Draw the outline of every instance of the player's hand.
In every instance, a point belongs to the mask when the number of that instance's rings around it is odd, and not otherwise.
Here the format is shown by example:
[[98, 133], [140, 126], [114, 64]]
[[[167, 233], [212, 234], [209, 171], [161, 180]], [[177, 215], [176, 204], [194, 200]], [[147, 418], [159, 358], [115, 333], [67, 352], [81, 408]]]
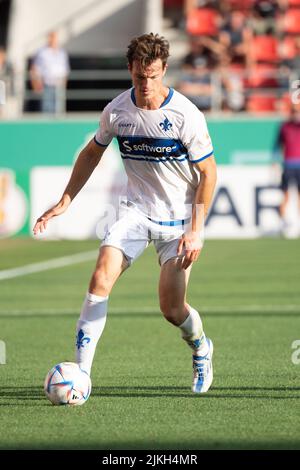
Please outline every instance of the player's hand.
[[185, 247], [185, 255], [182, 262], [182, 269], [187, 269], [193, 262], [197, 260], [200, 254], [203, 245], [201, 241], [200, 234], [197, 232], [191, 231], [183, 234], [178, 244], [177, 253], [179, 257]]
[[48, 210], [41, 215], [37, 220], [33, 228], [33, 232], [35, 236], [36, 235], [40, 232], [41, 233], [45, 231], [49, 220], [65, 212], [69, 206], [69, 202], [65, 201], [60, 201], [59, 203]]

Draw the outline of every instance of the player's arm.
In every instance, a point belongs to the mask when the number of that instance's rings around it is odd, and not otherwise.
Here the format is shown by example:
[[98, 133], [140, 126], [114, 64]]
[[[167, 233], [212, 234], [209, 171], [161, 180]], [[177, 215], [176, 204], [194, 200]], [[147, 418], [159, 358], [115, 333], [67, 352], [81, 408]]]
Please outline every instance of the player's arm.
[[274, 141], [272, 151], [272, 163], [275, 164], [281, 164], [282, 160], [283, 140], [283, 127], [282, 125]]
[[185, 269], [189, 267], [193, 261], [196, 261], [200, 253], [202, 246], [200, 235], [206, 217], [211, 204], [216, 183], [217, 175], [216, 163], [213, 155], [201, 162], [195, 163], [201, 174], [200, 182], [196, 192], [195, 198], [193, 206], [191, 226], [190, 230], [183, 235], [178, 246], [178, 254], [180, 255], [184, 245], [186, 251], [184, 259], [183, 258], [182, 268]]
[[197, 189], [193, 208], [192, 217], [192, 231], [193, 231], [199, 234], [204, 225], [204, 222], [210, 208], [216, 183], [217, 179], [217, 171], [215, 159], [213, 155], [202, 162], [195, 163], [199, 170], [201, 175], [200, 182]]
[[43, 91], [43, 83], [41, 77], [39, 73], [38, 68], [35, 64], [33, 64], [30, 69], [29, 76], [30, 74], [30, 79], [32, 88], [34, 91], [39, 93]]
[[80, 153], [75, 164], [69, 181], [59, 202], [44, 213], [38, 218], [34, 226], [33, 231], [35, 235], [45, 230], [50, 219], [63, 213], [66, 211], [72, 201], [88, 180], [99, 162], [106, 148], [105, 146], [101, 147], [92, 139]]

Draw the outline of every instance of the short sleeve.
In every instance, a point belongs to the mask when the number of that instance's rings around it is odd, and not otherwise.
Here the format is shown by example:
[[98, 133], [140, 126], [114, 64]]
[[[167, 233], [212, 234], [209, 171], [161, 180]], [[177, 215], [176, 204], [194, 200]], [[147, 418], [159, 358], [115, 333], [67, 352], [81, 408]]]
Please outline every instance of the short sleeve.
[[107, 105], [104, 109], [101, 116], [100, 120], [99, 127], [94, 137], [94, 141], [100, 146], [103, 147], [107, 147], [113, 139], [114, 135], [112, 131], [112, 128], [110, 120], [110, 116], [109, 105]]
[[209, 157], [213, 154], [213, 148], [211, 140], [204, 115], [194, 106], [186, 115], [184, 124], [182, 130], [182, 134], [181, 139], [188, 151], [189, 160], [194, 163], [199, 162]]

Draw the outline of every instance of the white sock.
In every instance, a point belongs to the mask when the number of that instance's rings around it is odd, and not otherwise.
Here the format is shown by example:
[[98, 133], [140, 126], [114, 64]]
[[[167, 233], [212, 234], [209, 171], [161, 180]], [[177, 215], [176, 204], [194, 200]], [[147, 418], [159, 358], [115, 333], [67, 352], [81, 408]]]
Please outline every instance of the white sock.
[[193, 350], [194, 354], [198, 356], [203, 356], [207, 354], [209, 350], [205, 334], [204, 334], [202, 322], [199, 313], [195, 309], [188, 305], [188, 307], [190, 314], [186, 319], [179, 327], [182, 332], [182, 337]]
[[76, 361], [82, 369], [86, 371], [90, 375], [91, 368], [97, 344], [100, 337], [104, 329], [106, 321], [107, 313], [108, 297], [103, 297], [88, 293], [87, 294], [83, 304], [80, 317], [77, 323], [76, 346]]

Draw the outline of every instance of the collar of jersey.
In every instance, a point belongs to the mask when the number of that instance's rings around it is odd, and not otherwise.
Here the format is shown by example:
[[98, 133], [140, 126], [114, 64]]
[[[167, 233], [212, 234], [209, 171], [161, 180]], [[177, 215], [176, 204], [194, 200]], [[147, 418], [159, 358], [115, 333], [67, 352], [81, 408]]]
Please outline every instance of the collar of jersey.
[[[174, 93], [174, 89], [170, 87], [168, 95], [164, 101], [161, 105], [160, 108], [164, 107], [165, 105], [169, 103]], [[135, 89], [134, 86], [131, 90], [131, 98], [134, 105], [137, 106], [136, 101], [134, 90]]]

